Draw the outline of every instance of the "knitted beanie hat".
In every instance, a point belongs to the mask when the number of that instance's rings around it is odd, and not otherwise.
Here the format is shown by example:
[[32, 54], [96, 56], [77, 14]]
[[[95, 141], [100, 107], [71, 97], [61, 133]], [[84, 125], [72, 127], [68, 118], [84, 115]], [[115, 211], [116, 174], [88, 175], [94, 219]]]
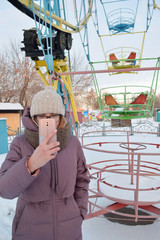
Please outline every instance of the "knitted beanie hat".
[[65, 110], [64, 105], [63, 105], [61, 96], [57, 93], [56, 92], [54, 87], [52, 86], [48, 86], [43, 90], [42, 90], [36, 94], [35, 95], [32, 100], [31, 108], [30, 109], [30, 114], [32, 118], [35, 115], [43, 114], [47, 113], [51, 113], [60, 114], [64, 116], [65, 112]]

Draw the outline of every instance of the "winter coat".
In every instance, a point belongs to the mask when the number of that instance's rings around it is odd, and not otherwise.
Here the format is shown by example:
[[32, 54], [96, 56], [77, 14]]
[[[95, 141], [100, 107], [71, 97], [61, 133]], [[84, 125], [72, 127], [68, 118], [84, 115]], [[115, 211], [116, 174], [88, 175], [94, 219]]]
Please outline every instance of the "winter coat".
[[[81, 224], [87, 212], [88, 190], [87, 192], [89, 180], [87, 173], [85, 158], [79, 141], [76, 136], [71, 136], [65, 148], [64, 148], [58, 152], [56, 158], [51, 160], [44, 166], [40, 170], [37, 176], [31, 175], [26, 166], [26, 162], [27, 156], [31, 156], [35, 149], [26, 139], [25, 135], [22, 135], [15, 138], [11, 144], [10, 149], [2, 166], [0, 172], [0, 196], [4, 198], [11, 199], [18, 197], [17, 206], [12, 228], [12, 240], [82, 240], [81, 229]], [[37, 130], [35, 125], [26, 113], [23, 123], [28, 129], [35, 131]]]

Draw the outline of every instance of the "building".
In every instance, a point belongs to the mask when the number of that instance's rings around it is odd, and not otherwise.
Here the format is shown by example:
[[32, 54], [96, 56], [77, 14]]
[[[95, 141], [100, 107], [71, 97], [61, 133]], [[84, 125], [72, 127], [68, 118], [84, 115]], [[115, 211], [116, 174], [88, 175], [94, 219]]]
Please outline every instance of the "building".
[[21, 128], [21, 115], [24, 109], [20, 103], [0, 103], [0, 118], [6, 118], [7, 127], [7, 131], [8, 135], [16, 135], [19, 130], [20, 132]]

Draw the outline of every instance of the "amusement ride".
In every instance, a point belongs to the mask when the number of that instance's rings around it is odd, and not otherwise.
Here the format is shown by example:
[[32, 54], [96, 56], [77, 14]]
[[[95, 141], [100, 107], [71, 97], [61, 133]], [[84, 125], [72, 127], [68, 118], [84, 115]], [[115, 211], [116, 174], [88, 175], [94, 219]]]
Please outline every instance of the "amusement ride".
[[[141, 31], [135, 31], [137, 22], [136, 20], [139, 13], [140, 0], [40, 0], [7, 0], [13, 5], [35, 21], [35, 27], [28, 30], [24, 30], [23, 49], [27, 57], [31, 57], [35, 64], [35, 68], [45, 85], [52, 84], [55, 88], [62, 98], [68, 112], [69, 112], [75, 133], [78, 125], [78, 119], [72, 87], [71, 75], [91, 73], [93, 77], [93, 81], [99, 105], [103, 118], [127, 120], [146, 118], [151, 118], [153, 114], [159, 77], [160, 63], [160, 58], [143, 58], [143, 51], [145, 42], [145, 38], [149, 29], [155, 10], [160, 8], [156, 0], [148, 0], [144, 1], [146, 12], [146, 24]], [[87, 219], [110, 212], [116, 212], [120, 209], [127, 206], [132, 206], [135, 210], [134, 214], [130, 214], [118, 213], [119, 215], [130, 216], [137, 222], [139, 218], [144, 220], [152, 218], [160, 218], [160, 208], [155, 205], [160, 203], [159, 193], [160, 189], [160, 165], [157, 159], [160, 155], [159, 149], [160, 145], [158, 142], [153, 144], [148, 141], [140, 142], [136, 142], [131, 131], [122, 131], [126, 138], [111, 142], [104, 137], [104, 141], [92, 142], [86, 145], [84, 138], [88, 133], [83, 134], [82, 145], [85, 150], [108, 154], [107, 160], [105, 159], [93, 162], [88, 164], [90, 177], [94, 187], [90, 188], [89, 203], [89, 211]], [[100, 89], [97, 78], [97, 73], [106, 73], [108, 78], [114, 76], [119, 77], [119, 75], [128, 74], [128, 82], [132, 75], [141, 71], [153, 71], [153, 77], [149, 85], [145, 84], [141, 84], [140, 78], [136, 85], [126, 84], [124, 85], [121, 81], [116, 87], [115, 85]], [[70, 72], [66, 52], [71, 50], [72, 46], [72, 34], [80, 34], [81, 42], [87, 59], [92, 71]], [[92, 21], [99, 40], [104, 57], [102, 61], [92, 61], [90, 54], [88, 22]], [[115, 39], [119, 37], [127, 38], [126, 36], [133, 38], [136, 34], [142, 38], [140, 49], [136, 46], [120, 46], [110, 49], [106, 43], [109, 38]], [[155, 67], [142, 67], [141, 63], [151, 59], [155, 62]], [[150, 213], [148, 216], [139, 216], [138, 209], [140, 208]], [[96, 70], [95, 66], [102, 63], [105, 64], [106, 70]], [[108, 29], [108, 34], [101, 34], [101, 28]], [[101, 21], [102, 13], [105, 19], [106, 27]], [[112, 131], [106, 130], [104, 136], [108, 136]], [[66, 9], [70, 9], [68, 13]], [[118, 157], [115, 158], [116, 153]], [[111, 159], [108, 158], [112, 155]]]

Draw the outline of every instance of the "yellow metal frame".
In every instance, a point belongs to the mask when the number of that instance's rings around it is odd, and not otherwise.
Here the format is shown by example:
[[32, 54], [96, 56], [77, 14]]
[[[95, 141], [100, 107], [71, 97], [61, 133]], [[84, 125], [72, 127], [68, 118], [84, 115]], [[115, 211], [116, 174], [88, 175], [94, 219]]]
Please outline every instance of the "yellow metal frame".
[[[51, 16], [51, 18], [58, 22], [58, 25], [52, 22], [51, 25], [53, 27], [61, 31], [69, 33], [76, 33], [81, 31], [85, 26], [85, 25], [88, 21], [91, 16], [91, 13], [93, 5], [93, 0], [90, 0], [90, 3], [88, 11], [85, 17], [81, 20], [79, 24], [75, 26], [71, 24], [63, 19], [54, 14], [49, 12], [50, 11], [44, 11], [44, 10], [45, 9], [39, 6], [39, 5], [34, 3], [33, 0], [17, 0], [28, 8], [34, 7], [35, 13], [37, 16], [43, 20], [44, 18], [43, 16], [44, 12], [47, 16]], [[46, 20], [46, 22], [50, 24], [49, 20]], [[66, 27], [70, 28], [70, 30], [68, 29], [66, 29]], [[64, 28], [63, 26], [64, 24]]]
[[[61, 78], [68, 92], [72, 109], [75, 122], [78, 123], [78, 118], [76, 108], [73, 91], [72, 89], [72, 85], [70, 75], [62, 75]], [[47, 65], [45, 60], [37, 60], [39, 61], [35, 61], [35, 68], [37, 72], [46, 86], [50, 85], [49, 84], [48, 80], [46, 80], [50, 78], [50, 75], [47, 67]], [[69, 72], [69, 71], [67, 63], [67, 58], [63, 59], [65, 60], [54, 60], [53, 63], [53, 67], [55, 72], [60, 73], [65, 72]], [[57, 92], [58, 80], [55, 80], [53, 84], [54, 87]], [[46, 72], [44, 73], [42, 73], [41, 68], [45, 69], [44, 68], [44, 67], [46, 68]]]
[[[128, 47], [118, 47], [120, 48], [115, 48], [110, 50], [105, 53], [107, 61], [107, 65], [108, 69], [117, 69], [134, 68], [139, 68], [141, 64], [141, 54], [139, 50], [140, 49]], [[134, 52], [138, 53], [138, 57], [136, 58], [140, 59], [138, 61], [138, 65], [137, 63], [134, 67], [129, 61], [128, 63], [124, 60], [128, 60], [124, 58], [125, 53], [126, 54], [129, 54], [130, 52], [130, 48], [131, 50], [132, 51], [136, 51]], [[115, 53], [116, 57], [119, 53], [120, 57], [120, 59], [118, 58], [119, 63], [120, 61], [119, 65], [112, 66], [112, 64], [109, 60], [109, 54], [111, 53]]]
[[160, 10], [160, 6], [157, 5], [156, 0], [153, 0], [154, 6], [154, 8], [156, 8]]
[[[108, 69], [117, 69], [134, 68], [140, 68], [141, 66], [141, 61], [144, 47], [144, 43], [145, 39], [146, 31], [141, 32], [127, 33], [121, 33], [114, 35], [99, 35], [101, 45], [104, 56], [107, 66]], [[114, 49], [109, 50], [109, 51], [106, 52], [104, 48], [104, 45], [102, 39], [104, 37], [110, 36], [114, 36], [130, 34], [140, 34], [138, 33], [143, 33], [143, 37], [142, 41], [141, 50], [139, 51], [140, 53], [139, 52], [138, 64], [137, 64], [134, 66], [130, 65], [132, 64], [127, 64], [126, 66], [125, 61], [126, 60], [128, 59], [117, 59], [122, 62], [120, 63], [122, 64], [115, 66], [117, 65], [111, 67], [109, 64], [110, 63], [112, 63], [108, 60], [107, 55], [108, 52], [111, 52], [111, 50], [113, 50], [113, 54], [114, 53]], [[125, 72], [128, 73], [139, 73], [137, 72]], [[119, 72], [115, 74], [119, 74], [122, 72]], [[111, 75], [116, 73], [113, 73], [109, 75]], [[126, 47], [122, 47], [120, 48], [124, 48]], [[134, 49], [133, 47], [132, 49]]]

